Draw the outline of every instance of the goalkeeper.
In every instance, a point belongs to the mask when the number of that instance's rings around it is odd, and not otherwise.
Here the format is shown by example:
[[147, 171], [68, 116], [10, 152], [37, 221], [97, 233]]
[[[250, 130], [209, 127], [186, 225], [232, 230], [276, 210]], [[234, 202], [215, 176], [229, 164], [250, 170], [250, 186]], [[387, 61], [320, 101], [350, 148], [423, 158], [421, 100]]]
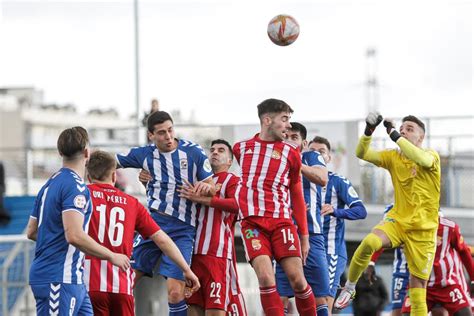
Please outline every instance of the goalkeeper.
[[438, 153], [433, 150], [421, 148], [425, 133], [425, 126], [423, 122], [414, 116], [407, 116], [402, 119], [402, 123], [399, 133], [395, 128], [393, 121], [386, 119], [383, 123], [391, 140], [397, 144], [399, 149], [377, 151], [370, 148], [371, 136], [375, 129], [384, 120], [379, 113], [369, 113], [366, 119], [366, 128], [364, 134], [360, 139], [356, 151], [357, 157], [388, 170], [391, 176], [394, 189], [395, 201], [393, 209], [389, 211], [383, 221], [374, 227], [371, 233], [366, 236], [355, 252], [350, 264], [347, 282], [335, 304], [335, 308], [342, 309], [348, 306], [350, 302], [355, 296], [355, 286], [362, 273], [368, 265], [372, 254], [381, 248], [396, 248], [403, 244], [410, 273], [409, 288], [412, 315], [427, 315], [426, 296], [426, 285], [431, 271], [436, 248], [436, 235], [438, 224], [438, 214], [440, 195], [440, 159]]

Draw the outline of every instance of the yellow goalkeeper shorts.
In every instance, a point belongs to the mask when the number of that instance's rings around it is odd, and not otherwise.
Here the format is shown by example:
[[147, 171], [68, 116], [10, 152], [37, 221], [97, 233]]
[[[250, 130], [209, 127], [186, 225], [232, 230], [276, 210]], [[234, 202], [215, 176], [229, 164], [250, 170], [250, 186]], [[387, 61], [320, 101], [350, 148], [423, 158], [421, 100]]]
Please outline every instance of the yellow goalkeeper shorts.
[[403, 249], [407, 262], [410, 274], [424, 280], [428, 280], [430, 275], [436, 250], [436, 239], [437, 229], [420, 231], [405, 231], [395, 219], [387, 217], [372, 229], [382, 230], [390, 240], [393, 248], [396, 248], [403, 245]]

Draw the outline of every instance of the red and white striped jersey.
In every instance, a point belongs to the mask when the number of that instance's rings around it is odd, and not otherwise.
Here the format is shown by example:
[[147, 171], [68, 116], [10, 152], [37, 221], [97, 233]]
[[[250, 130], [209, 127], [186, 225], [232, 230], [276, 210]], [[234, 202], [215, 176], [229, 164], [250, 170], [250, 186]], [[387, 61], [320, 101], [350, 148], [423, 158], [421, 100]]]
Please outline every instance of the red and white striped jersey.
[[428, 283], [428, 287], [432, 287], [443, 288], [449, 285], [461, 284], [465, 281], [463, 269], [463, 264], [469, 272], [472, 273], [472, 267], [473, 263], [469, 248], [464, 241], [458, 225], [454, 222], [444, 217], [440, 217], [437, 233], [437, 248], [432, 271]]
[[241, 168], [241, 179], [237, 188], [236, 197], [240, 210], [240, 217], [245, 218], [251, 216], [291, 219], [291, 207], [289, 187], [291, 183], [301, 181], [301, 156], [297, 147], [292, 144], [282, 141], [262, 141], [257, 133], [252, 139], [242, 141], [235, 144], [233, 148], [233, 152]]
[[[236, 215], [210, 206], [202, 205], [197, 210], [198, 223], [194, 249], [194, 254], [207, 255], [229, 259], [233, 259], [234, 228], [236, 219]], [[221, 183], [221, 187], [216, 194], [220, 199], [231, 198], [235, 198], [235, 192], [240, 178], [229, 172], [221, 172], [214, 175], [213, 179], [216, 185]]]
[[[88, 234], [98, 243], [116, 253], [124, 254], [130, 257], [132, 252], [134, 234], [136, 230], [146, 239], [161, 229], [155, 222], [142, 204], [135, 198], [123, 192], [108, 184], [92, 184], [88, 185], [92, 200], [92, 212], [88, 228]], [[134, 278], [133, 271], [130, 269], [125, 272], [114, 266], [110, 262], [87, 255], [84, 265], [84, 281], [88, 291], [95, 291], [128, 294], [133, 296], [133, 282]]]

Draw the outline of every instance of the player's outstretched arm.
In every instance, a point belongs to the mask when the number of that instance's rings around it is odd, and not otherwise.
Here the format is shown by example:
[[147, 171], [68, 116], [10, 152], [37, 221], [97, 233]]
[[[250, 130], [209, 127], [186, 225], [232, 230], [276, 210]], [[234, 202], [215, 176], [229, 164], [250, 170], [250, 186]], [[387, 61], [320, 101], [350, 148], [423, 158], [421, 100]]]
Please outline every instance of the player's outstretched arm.
[[108, 260], [113, 264], [125, 271], [130, 267], [129, 258], [122, 254], [115, 253], [100, 245], [87, 234], [83, 231], [83, 224], [84, 216], [76, 211], [72, 210], [70, 211], [63, 211], [62, 215], [62, 219], [65, 232], [65, 237], [68, 243], [74, 246], [86, 254], [102, 259]]
[[27, 226], [26, 233], [28, 239], [35, 241], [37, 240], [37, 236], [38, 224], [37, 218], [30, 216]]
[[150, 237], [155, 243], [162, 251], [166, 255], [182, 270], [185, 278], [187, 286], [190, 287], [192, 292], [198, 291], [200, 285], [199, 281], [197, 277], [192, 271], [174, 242], [172, 240], [166, 233], [161, 230], [159, 230]]
[[423, 167], [428, 168], [432, 167], [436, 160], [433, 154], [422, 149], [416, 146], [406, 139], [402, 137], [398, 131], [396, 131], [395, 126], [392, 120], [386, 119], [384, 122], [384, 126], [386, 127], [387, 133], [393, 141], [397, 144], [404, 155], [419, 165]]
[[[239, 208], [235, 198], [221, 198], [216, 195], [212, 197], [199, 195], [195, 190], [192, 184], [189, 183], [177, 189], [180, 194], [180, 197], [185, 198], [199, 204], [210, 206], [217, 209], [231, 213], [238, 214]], [[217, 184], [216, 187], [218, 189], [220, 188], [220, 184]]]
[[351, 204], [349, 208], [336, 209], [330, 204], [323, 204], [321, 210], [321, 215], [323, 216], [327, 215], [331, 215], [338, 218], [350, 220], [356, 220], [365, 219], [367, 216], [367, 210], [362, 202], [356, 202]]
[[293, 212], [293, 217], [298, 227], [299, 234], [300, 236], [301, 248], [303, 264], [306, 264], [306, 259], [309, 253], [309, 247], [310, 249], [309, 240], [309, 236], [307, 222], [307, 215], [306, 206], [303, 195], [302, 186], [300, 181], [296, 181], [290, 183], [290, 192], [292, 204]]
[[360, 138], [356, 148], [356, 155], [358, 158], [374, 164], [379, 165], [381, 164], [381, 156], [379, 152], [375, 150], [370, 148], [371, 136], [362, 135]]
[[371, 137], [377, 126], [382, 122], [383, 118], [378, 112], [372, 112], [367, 115], [366, 120], [366, 127], [363, 135], [360, 139], [358, 144], [356, 148], [356, 156], [360, 159], [379, 165], [381, 161], [380, 154], [376, 151], [370, 148]]
[[305, 177], [311, 182], [321, 186], [326, 186], [326, 185], [328, 181], [328, 172], [327, 167], [321, 166], [310, 166], [303, 164], [301, 168], [302, 173], [304, 177]]

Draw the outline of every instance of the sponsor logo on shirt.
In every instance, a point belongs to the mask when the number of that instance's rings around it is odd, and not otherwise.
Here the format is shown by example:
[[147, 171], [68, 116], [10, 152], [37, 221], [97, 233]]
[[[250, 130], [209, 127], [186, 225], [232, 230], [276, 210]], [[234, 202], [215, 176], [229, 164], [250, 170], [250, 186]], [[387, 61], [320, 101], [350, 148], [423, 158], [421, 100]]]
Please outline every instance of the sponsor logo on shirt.
[[254, 238], [259, 236], [259, 231], [256, 229], [250, 230], [252, 229], [249, 229], [245, 230], [245, 238], [248, 239]]
[[87, 203], [86, 198], [84, 195], [77, 195], [74, 199], [74, 201], [73, 202], [75, 207], [79, 209], [83, 209]]
[[183, 169], [187, 169], [188, 165], [187, 159], [185, 158], [181, 159], [180, 160], [180, 168]]
[[358, 198], [358, 195], [354, 188], [351, 185], [348, 190], [348, 194], [353, 198]]
[[208, 159], [206, 159], [203, 165], [204, 170], [207, 172], [211, 172], [212, 169], [210, 163]]

